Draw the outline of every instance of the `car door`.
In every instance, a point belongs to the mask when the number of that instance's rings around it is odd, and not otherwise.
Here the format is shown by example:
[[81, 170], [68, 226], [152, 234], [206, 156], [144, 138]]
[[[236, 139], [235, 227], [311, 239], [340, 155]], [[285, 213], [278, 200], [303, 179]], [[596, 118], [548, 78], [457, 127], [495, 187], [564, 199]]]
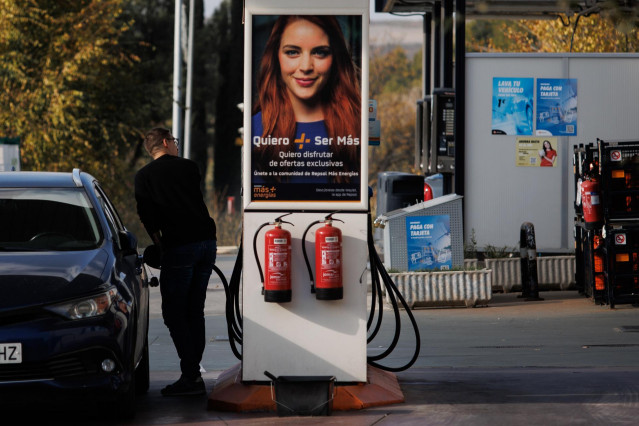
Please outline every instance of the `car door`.
[[135, 359], [138, 360], [141, 354], [148, 331], [149, 301], [149, 291], [148, 282], [144, 268], [137, 252], [137, 241], [133, 251], [127, 251], [127, 241], [122, 241], [122, 237], [126, 239], [127, 231], [120, 218], [115, 208], [100, 185], [96, 183], [95, 186], [96, 195], [104, 210], [109, 226], [114, 234], [114, 242], [116, 254], [116, 259], [117, 269], [122, 279], [133, 294], [137, 305], [134, 311], [137, 332], [135, 350]]

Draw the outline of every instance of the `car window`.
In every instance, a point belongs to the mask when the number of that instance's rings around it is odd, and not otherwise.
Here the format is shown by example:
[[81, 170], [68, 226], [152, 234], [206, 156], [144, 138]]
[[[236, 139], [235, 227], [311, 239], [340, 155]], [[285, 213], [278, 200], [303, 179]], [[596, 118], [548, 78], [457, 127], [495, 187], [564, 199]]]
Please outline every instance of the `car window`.
[[119, 231], [122, 231], [126, 229], [117, 211], [106, 194], [102, 187], [96, 183], [95, 188], [97, 193], [100, 197], [104, 204], [104, 208], [106, 209], [113, 220], [114, 224]]
[[0, 251], [83, 250], [95, 248], [101, 243], [102, 235], [97, 216], [83, 188], [1, 188], [0, 194]]
[[119, 239], [118, 237], [119, 233], [123, 228], [119, 218], [112, 207], [108, 199], [100, 187], [96, 185], [95, 187], [96, 191], [96, 195], [98, 199], [106, 217], [108, 226], [110, 228], [113, 239], [118, 248], [121, 248]]

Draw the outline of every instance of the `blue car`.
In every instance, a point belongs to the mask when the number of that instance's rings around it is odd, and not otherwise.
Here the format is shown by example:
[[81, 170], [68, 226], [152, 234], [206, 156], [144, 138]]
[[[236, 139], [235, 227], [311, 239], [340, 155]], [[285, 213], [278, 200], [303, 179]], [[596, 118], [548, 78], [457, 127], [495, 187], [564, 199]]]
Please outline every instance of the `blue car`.
[[90, 175], [75, 168], [72, 173], [26, 172], [0, 172], [0, 403], [41, 394], [60, 397], [91, 396], [94, 400], [109, 401], [111, 409], [123, 417], [131, 417], [135, 412], [136, 394], [146, 392], [149, 386], [149, 349], [147, 336], [149, 320], [149, 289], [147, 276], [138, 250], [136, 237], [125, 228], [118, 214], [96, 179]]

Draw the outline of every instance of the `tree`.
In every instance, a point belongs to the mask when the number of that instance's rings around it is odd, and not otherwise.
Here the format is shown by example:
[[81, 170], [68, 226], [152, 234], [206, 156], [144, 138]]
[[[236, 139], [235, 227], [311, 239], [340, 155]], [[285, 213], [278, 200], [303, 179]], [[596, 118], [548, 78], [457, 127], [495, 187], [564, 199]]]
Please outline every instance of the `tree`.
[[415, 107], [417, 99], [421, 99], [421, 52], [410, 59], [401, 46], [388, 50], [377, 48], [371, 50], [369, 70], [369, 77], [370, 98], [378, 101], [378, 118], [381, 122], [382, 131], [380, 146], [369, 147], [369, 185], [375, 187], [378, 173], [384, 171], [394, 171], [415, 172], [414, 165], [415, 123], [416, 118]]
[[422, 52], [417, 53], [412, 59], [409, 59], [404, 49], [400, 46], [396, 46], [388, 51], [378, 47], [371, 50], [369, 69], [370, 79], [369, 86], [371, 97], [375, 98], [385, 93], [393, 93], [404, 92], [413, 87], [419, 87], [421, 84], [421, 64]]
[[[161, 125], [169, 128], [172, 111], [173, 90], [172, 88], [174, 29], [174, 20], [175, 0], [125, 0], [123, 15], [131, 23], [130, 30], [121, 35], [121, 45], [139, 59], [131, 73], [130, 78], [135, 80], [135, 88], [134, 95], [144, 107], [143, 124], [142, 132], [149, 126]], [[140, 137], [134, 161], [143, 154]]]
[[562, 17], [555, 20], [545, 20], [493, 21], [488, 24], [481, 21], [475, 21], [468, 24], [467, 39], [467, 50], [472, 51], [515, 52], [575, 52], [586, 53], [621, 52], [635, 52], [639, 50], [639, 33], [636, 26], [632, 25], [630, 20], [621, 18], [613, 11], [595, 15], [568, 18]]
[[216, 11], [211, 24], [213, 28], [210, 41], [217, 53], [216, 74], [218, 79], [218, 90], [214, 107], [215, 114], [214, 155], [214, 185], [217, 199], [227, 195], [232, 195], [239, 202], [240, 198], [241, 178], [241, 146], [239, 130], [242, 126], [242, 113], [237, 107], [243, 100], [243, 49], [242, 2], [225, 0]]
[[146, 106], [136, 97], [135, 80], [130, 76], [139, 60], [120, 45], [120, 36], [129, 30], [131, 22], [122, 18], [122, 0], [91, 1], [87, 0], [0, 0], [0, 105], [0, 134], [21, 138], [22, 170], [70, 171], [75, 166], [96, 176], [116, 201], [123, 206], [128, 188], [121, 183], [129, 180], [127, 161], [139, 138], [137, 128]]
[[129, 91], [127, 74], [136, 62], [136, 58], [124, 51], [118, 43], [118, 35], [128, 30], [129, 23], [118, 20], [121, 12], [120, 0], [112, 0], [100, 2], [83, 1], [1, 0], [0, 76], [3, 88], [0, 98], [4, 107], [0, 112], [2, 119], [2, 132], [9, 136], [20, 136], [22, 141], [21, 154], [24, 170], [68, 170], [75, 166], [84, 167], [99, 175], [112, 175], [112, 166], [105, 158], [120, 160], [126, 157], [128, 145], [135, 131], [130, 119], [139, 105]]

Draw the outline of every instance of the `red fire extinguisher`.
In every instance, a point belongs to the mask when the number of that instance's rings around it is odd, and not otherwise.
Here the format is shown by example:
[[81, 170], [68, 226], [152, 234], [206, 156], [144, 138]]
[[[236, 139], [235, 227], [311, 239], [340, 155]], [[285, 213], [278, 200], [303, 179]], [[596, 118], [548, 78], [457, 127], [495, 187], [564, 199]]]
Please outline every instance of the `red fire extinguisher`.
[[339, 300], [343, 298], [342, 268], [342, 234], [341, 230], [333, 225], [334, 221], [344, 222], [340, 220], [332, 218], [333, 212], [324, 218], [324, 225], [316, 231], [315, 238], [315, 270], [316, 278], [313, 285], [313, 276], [305, 249], [305, 237], [310, 228], [323, 221], [316, 221], [310, 224], [305, 231], [303, 236], [302, 243], [304, 255], [311, 281], [311, 291], [316, 294], [316, 299], [321, 300]]
[[424, 197], [423, 201], [428, 201], [433, 199], [433, 191], [431, 187], [428, 183], [424, 182]]
[[602, 214], [600, 200], [599, 182], [597, 178], [592, 177], [581, 182], [581, 195], [584, 221], [586, 229], [594, 229], [602, 224]]
[[[255, 233], [253, 244], [255, 258], [260, 274], [263, 286], [262, 290], [265, 302], [272, 302], [279, 303], [290, 302], [292, 294], [291, 287], [291, 236], [290, 232], [282, 228], [282, 224], [286, 223], [295, 226], [291, 223], [280, 219], [288, 214], [276, 218], [274, 222], [268, 222], [261, 225]], [[264, 240], [265, 244], [264, 264], [264, 275], [262, 272], [257, 251], [257, 238], [261, 229], [269, 225], [274, 225], [274, 227], [266, 232]]]

